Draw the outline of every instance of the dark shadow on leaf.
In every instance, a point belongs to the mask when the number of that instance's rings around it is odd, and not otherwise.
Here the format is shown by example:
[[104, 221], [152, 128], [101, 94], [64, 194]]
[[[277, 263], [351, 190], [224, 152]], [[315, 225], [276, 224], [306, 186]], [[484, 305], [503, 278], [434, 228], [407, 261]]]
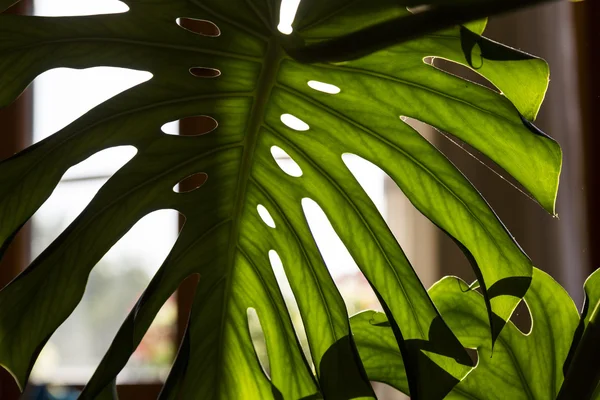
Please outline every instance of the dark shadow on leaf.
[[525, 118], [525, 117], [520, 114], [519, 115], [521, 119], [521, 120], [525, 127], [533, 133], [535, 134], [551, 140], [555, 140], [538, 128], [531, 122]]
[[408, 351], [417, 354], [423, 354], [424, 351], [441, 355], [452, 358], [461, 365], [473, 367], [474, 365], [471, 358], [462, 346], [458, 340], [452, 333], [439, 315], [433, 320], [428, 333], [429, 340], [410, 339], [405, 341]]
[[477, 262], [469, 250], [463, 245], [446, 232], [452, 240], [456, 243], [470, 263], [473, 270], [479, 283], [479, 288], [482, 292], [488, 313], [489, 320], [491, 328], [492, 347], [507, 322], [492, 311], [490, 300], [495, 297], [503, 295], [507, 295], [521, 298], [526, 294], [531, 282], [531, 277], [510, 277], [502, 279], [494, 283], [491, 287], [487, 288], [481, 271]]
[[[487, 295], [490, 300], [499, 296], [511, 296], [517, 298], [522, 299], [530, 286], [532, 278], [530, 277], [516, 276], [512, 276], [500, 280], [496, 282], [490, 287], [487, 290]], [[496, 314], [492, 312], [492, 316], [491, 323], [493, 343], [497, 339], [506, 323], [506, 321]]]
[[[461, 25], [460, 32], [461, 47], [467, 62], [471, 68], [478, 69], [482, 67], [485, 59], [496, 61], [515, 61], [528, 60], [533, 58], [531, 55], [508, 48], [490, 40], [483, 38], [477, 34], [462, 26]], [[473, 51], [477, 45], [480, 50], [479, 60], [475, 62], [473, 59]]]
[[428, 336], [429, 340], [411, 339], [405, 340], [386, 303], [380, 295], [376, 288], [371, 285], [381, 304], [388, 319], [387, 324], [383, 321], [372, 322], [373, 326], [386, 327], [391, 327], [399, 347], [404, 363], [412, 399], [443, 399], [460, 381], [431, 360], [423, 351], [452, 358], [459, 364], [467, 366], [474, 366], [472, 359], [452, 332], [439, 315], [433, 320], [429, 328]]
[[[320, 377], [319, 381], [324, 393], [328, 394], [328, 399], [335, 400], [347, 400], [362, 397], [375, 397], [368, 379], [360, 360], [356, 346], [353, 339], [349, 336], [344, 336], [327, 349], [319, 365]], [[317, 399], [316, 395], [305, 399]], [[356, 366], [360, 366], [360, 370], [358, 372]]]
[[595, 321], [589, 321], [588, 325], [579, 341], [575, 352], [571, 359], [566, 372], [564, 381], [557, 398], [559, 400], [582, 399], [592, 399], [597, 388], [600, 383], [600, 364], [598, 361], [598, 354], [600, 354], [600, 325]]
[[575, 353], [580, 343], [582, 337], [585, 330], [585, 319], [589, 311], [589, 300], [586, 296], [582, 311], [579, 323], [574, 335], [568, 354], [565, 361], [563, 365], [563, 375], [566, 376], [575, 355]]
[[512, 276], [500, 280], [496, 282], [491, 286], [487, 289], [487, 293], [490, 299], [500, 296], [504, 296], [505, 295], [515, 297], [520, 299], [524, 297], [531, 283], [532, 278], [523, 276]]
[[283, 394], [279, 391], [275, 385], [271, 382], [271, 389], [273, 396], [274, 399], [277, 400], [284, 400]]
[[385, 322], [374, 323], [372, 324], [373, 326], [382, 327], [391, 327], [391, 323], [390, 325], [389, 321], [385, 321]]

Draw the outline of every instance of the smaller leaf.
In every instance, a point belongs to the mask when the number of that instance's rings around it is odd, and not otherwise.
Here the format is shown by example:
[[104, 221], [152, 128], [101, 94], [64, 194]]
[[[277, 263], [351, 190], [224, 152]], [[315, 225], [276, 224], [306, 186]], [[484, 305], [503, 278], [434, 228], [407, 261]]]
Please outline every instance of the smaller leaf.
[[600, 382], [600, 364], [597, 359], [600, 352], [600, 268], [586, 280], [584, 287], [586, 296], [579, 325], [571, 346], [570, 356], [565, 363], [564, 369], [566, 377], [558, 398], [559, 400], [574, 399], [594, 399], [600, 396], [599, 386]]
[[[470, 288], [464, 281], [454, 277], [446, 277], [434, 285], [429, 292], [441, 315], [465, 347], [478, 350], [478, 365], [454, 389], [446, 398], [451, 399], [554, 399], [563, 380], [562, 366], [567, 356], [570, 342], [577, 326], [577, 313], [574, 304], [564, 289], [547, 274], [535, 268], [531, 286], [524, 298], [532, 314], [533, 325], [531, 333], [524, 335], [510, 321], [500, 334], [492, 353], [488, 337], [489, 327], [483, 296]], [[385, 326], [384, 314], [369, 311], [351, 317], [351, 324], [359, 352], [370, 379], [387, 383], [406, 393], [408, 388], [401, 355], [392, 339], [393, 335], [391, 329]], [[567, 397], [572, 400], [586, 397]]]

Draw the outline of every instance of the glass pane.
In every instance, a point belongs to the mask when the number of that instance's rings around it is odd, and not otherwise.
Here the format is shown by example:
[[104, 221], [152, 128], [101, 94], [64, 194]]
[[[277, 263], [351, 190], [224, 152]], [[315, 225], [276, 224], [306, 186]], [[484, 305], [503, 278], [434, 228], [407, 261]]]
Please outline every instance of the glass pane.
[[[56, 384], [81, 384], [88, 380], [110, 344], [116, 332], [157, 269], [166, 257], [176, 239], [178, 230], [177, 211], [164, 210], [150, 214], [137, 223], [100, 261], [90, 275], [83, 300], [73, 313], [51, 338], [41, 354], [32, 374], [32, 381]], [[49, 199], [38, 211], [33, 218], [32, 254], [35, 258], [54, 240], [85, 207], [105, 181], [101, 180], [73, 182], [62, 182]], [[165, 305], [148, 333], [120, 377], [124, 381], [153, 381], [164, 379], [173, 359], [175, 348], [174, 341], [176, 314], [176, 308], [173, 298]]]
[[[147, 72], [130, 70], [119, 68], [100, 67], [81, 70], [62, 68], [55, 69], [45, 72], [34, 80], [34, 108], [33, 141], [37, 142], [60, 130], [97, 105], [125, 90], [149, 79], [152, 75]], [[71, 170], [66, 178], [75, 178], [92, 175], [108, 175], [115, 164], [121, 165], [132, 157], [132, 152], [136, 151], [130, 146], [122, 146], [100, 152], [90, 157], [85, 170]]]
[[[82, 302], [53, 336], [43, 350], [32, 374], [33, 382], [59, 384], [83, 384], [89, 378], [104, 354], [121, 324], [176, 240], [178, 229], [178, 214], [174, 211], [160, 211], [151, 214], [139, 222], [108, 252], [91, 273]], [[48, 71], [36, 78], [34, 85], [34, 142], [39, 141], [61, 129], [97, 105], [125, 90], [150, 79], [152, 75], [148, 72], [106, 67], [98, 67], [81, 70], [60, 68]], [[136, 149], [131, 146], [120, 146], [97, 153], [68, 171], [53, 194], [33, 218], [32, 243], [32, 256], [35, 257], [53, 241], [85, 207], [109, 176], [135, 155]], [[174, 340], [176, 315], [175, 299], [170, 299], [156, 318], [152, 327], [118, 378], [122, 381], [133, 382], [157, 381], [165, 378], [175, 352]], [[124, 12], [129, 9], [124, 3], [114, 0], [35, 0], [35, 15], [44, 16], [88, 15]]]

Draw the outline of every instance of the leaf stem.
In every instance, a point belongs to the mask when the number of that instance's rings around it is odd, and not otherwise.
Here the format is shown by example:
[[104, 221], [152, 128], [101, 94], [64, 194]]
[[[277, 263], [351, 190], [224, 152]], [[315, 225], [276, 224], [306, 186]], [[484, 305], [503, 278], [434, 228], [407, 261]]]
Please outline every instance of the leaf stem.
[[[464, 24], [468, 22], [538, 4], [555, 0], [502, 0], [500, 1], [485, 2], [481, 4], [467, 4], [455, 6], [437, 6], [415, 14], [396, 18], [335, 38], [315, 43], [305, 44], [297, 37], [286, 45], [286, 52], [297, 61], [304, 63], [320, 63], [348, 61], [362, 57], [395, 44], [404, 42], [457, 25]], [[299, 41], [302, 45], [297, 45]]]

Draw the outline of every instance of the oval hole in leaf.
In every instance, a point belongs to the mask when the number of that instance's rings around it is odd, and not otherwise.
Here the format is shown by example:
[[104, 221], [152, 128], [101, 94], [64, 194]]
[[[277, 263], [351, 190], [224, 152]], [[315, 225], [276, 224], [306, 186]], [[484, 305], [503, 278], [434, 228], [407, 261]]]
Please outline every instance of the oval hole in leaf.
[[210, 116], [202, 115], [198, 116], [187, 117], [180, 120], [172, 121], [163, 125], [160, 129], [166, 134], [171, 135], [194, 136], [200, 136], [214, 131], [218, 127], [218, 122]]
[[171, 135], [179, 135], [179, 120], [174, 120], [176, 121], [171, 121], [162, 125], [161, 127], [161, 131], [166, 134]]
[[253, 308], [248, 308], [247, 310], [248, 328], [257, 359], [263, 371], [267, 377], [270, 377], [270, 368], [266, 340], [261, 324], [257, 311]]
[[280, 118], [282, 123], [286, 125], [288, 127], [294, 130], [299, 131], [306, 131], [310, 129], [309, 125], [300, 119], [295, 116], [291, 114], [282, 114]]
[[525, 301], [521, 300], [514, 311], [510, 318], [510, 320], [523, 335], [529, 335], [531, 332], [533, 322], [529, 308]]
[[221, 75], [221, 71], [217, 69], [213, 68], [205, 67], [192, 67], [189, 71], [193, 76], [201, 78], [215, 78], [220, 76]]
[[211, 21], [200, 19], [181, 17], [176, 20], [177, 24], [184, 29], [197, 34], [205, 36], [214, 37], [218, 37], [221, 33], [219, 28], [216, 24]]
[[37, 16], [51, 17], [84, 16], [127, 13], [130, 9], [129, 6], [122, 1], [114, 0], [90, 1], [56, 1], [50, 0], [42, 1], [36, 0], [32, 15]]
[[292, 25], [293, 23], [301, 0], [282, 0], [280, 8], [280, 17], [279, 22], [277, 28], [282, 34], [288, 35], [292, 33], [293, 31]]
[[325, 93], [330, 94], [337, 94], [341, 92], [341, 89], [335, 85], [317, 81], [312, 80], [307, 82], [308, 86], [315, 90]]
[[199, 188], [207, 181], [208, 177], [207, 173], [199, 172], [201, 173], [196, 173], [189, 176], [185, 178], [173, 187], [173, 191], [177, 193], [186, 193], [191, 192]]
[[274, 159], [283, 172], [293, 177], [300, 177], [303, 173], [300, 167], [284, 150], [277, 146], [271, 146], [271, 153]]
[[257, 207], [257, 211], [259, 215], [263, 221], [266, 225], [272, 228], [276, 228], [276, 225], [271, 215], [267, 209], [261, 204], [260, 203]]
[[289, 282], [282, 262], [278, 253], [274, 250], [270, 250], [268, 254], [270, 263], [276, 278], [279, 287], [284, 299], [287, 308], [290, 315], [297, 338], [301, 345], [303, 352], [309, 363], [312, 365], [312, 359], [305, 330], [297, 302]]

